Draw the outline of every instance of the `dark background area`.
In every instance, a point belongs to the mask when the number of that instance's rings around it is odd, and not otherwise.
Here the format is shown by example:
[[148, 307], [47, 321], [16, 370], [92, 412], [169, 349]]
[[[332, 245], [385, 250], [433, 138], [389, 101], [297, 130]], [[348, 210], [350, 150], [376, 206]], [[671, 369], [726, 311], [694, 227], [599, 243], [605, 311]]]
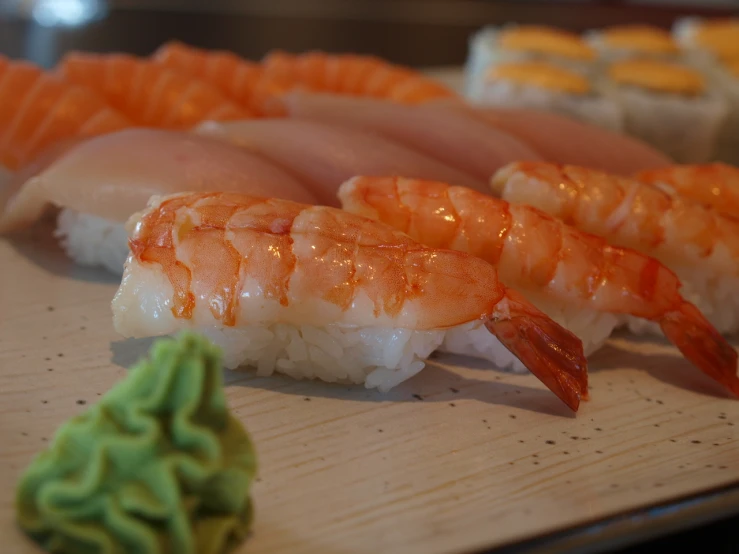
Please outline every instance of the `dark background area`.
[[[167, 40], [178, 39], [199, 47], [228, 49], [250, 59], [258, 59], [275, 48], [298, 52], [314, 49], [336, 52], [371, 53], [395, 62], [415, 67], [459, 66], [466, 60], [469, 36], [484, 25], [510, 22], [548, 24], [575, 31], [626, 23], [649, 23], [668, 29], [676, 18], [688, 15], [718, 16], [739, 15], [739, 0], [675, 2], [572, 1], [395, 0], [110, 0], [103, 17], [80, 27], [44, 27], [37, 24], [19, 0], [0, 0], [0, 53], [15, 58], [27, 58], [45, 67], [52, 67], [66, 51], [74, 49], [103, 52], [121, 51], [146, 56]], [[739, 518], [733, 518], [615, 552], [627, 554], [667, 551], [680, 546], [694, 552], [739, 553]], [[26, 7], [34, 2], [24, 1]]]
[[[46, 67], [53, 65], [64, 52], [73, 49], [107, 52], [120, 50], [145, 56], [166, 40], [176, 38], [197, 46], [230, 49], [247, 58], [258, 59], [274, 47], [296, 52], [314, 49], [376, 54], [392, 61], [416, 67], [459, 65], [465, 60], [470, 35], [484, 25], [509, 22], [544, 23], [576, 31], [622, 23], [649, 23], [669, 29], [676, 17], [693, 14], [712, 16], [739, 13], [739, 0], [654, 2], [602, 1], [365, 0], [107, 0], [107, 17], [78, 28], [51, 28], [38, 26], [22, 7], [45, 0], [0, 0], [0, 52], [13, 57], [26, 57]], [[93, 4], [105, 0], [60, 0]]]

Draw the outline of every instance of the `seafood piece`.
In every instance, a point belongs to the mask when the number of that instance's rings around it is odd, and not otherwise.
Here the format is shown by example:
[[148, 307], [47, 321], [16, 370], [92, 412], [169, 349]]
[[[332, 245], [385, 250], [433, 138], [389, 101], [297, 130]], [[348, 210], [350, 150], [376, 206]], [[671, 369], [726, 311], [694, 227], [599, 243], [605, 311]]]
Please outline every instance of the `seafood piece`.
[[457, 94], [439, 82], [411, 69], [389, 63], [377, 57], [351, 54], [330, 54], [315, 51], [297, 55], [276, 50], [269, 53], [261, 63], [268, 74], [280, 79], [293, 79], [300, 88], [311, 91], [383, 98], [397, 102], [408, 104], [416, 104], [444, 98], [459, 98]]
[[255, 120], [225, 123], [206, 123], [196, 128], [195, 132], [232, 143], [254, 152], [290, 170], [306, 183], [322, 204], [337, 206], [336, 192], [341, 183], [357, 174], [409, 175], [414, 177], [436, 179], [472, 187], [478, 190], [486, 190], [484, 182], [440, 161], [404, 146], [392, 140], [345, 126], [294, 119], [259, 119]]
[[[694, 306], [679, 295], [680, 283], [674, 273], [656, 260], [634, 250], [612, 246], [600, 237], [582, 232], [530, 206], [513, 204], [463, 188], [437, 182], [398, 178], [356, 177], [340, 186], [339, 196], [344, 210], [387, 223], [428, 247], [454, 249], [479, 257], [497, 267], [501, 281], [522, 293], [539, 308], [582, 340], [586, 356], [603, 344], [624, 314], [656, 322], [681, 352], [707, 374], [738, 395], [737, 354]], [[450, 332], [441, 348], [458, 353], [486, 356], [466, 337], [456, 337]]]
[[242, 106], [259, 115], [275, 116], [284, 114], [281, 104], [274, 99], [295, 86], [295, 80], [289, 76], [276, 76], [269, 74], [261, 65], [244, 59], [229, 51], [199, 49], [177, 41], [169, 41], [161, 46], [152, 56], [153, 60], [171, 68], [185, 72], [216, 87], [224, 94]]
[[[289, 115], [299, 118], [349, 126], [369, 132], [374, 132], [424, 153], [449, 165], [460, 169], [484, 182], [500, 167], [513, 161], [542, 159], [535, 151], [522, 142], [508, 134], [458, 112], [439, 109], [431, 105], [407, 106], [379, 99], [343, 97], [338, 95], [295, 92], [282, 97]], [[490, 192], [482, 186], [481, 191]]]
[[88, 140], [66, 150], [47, 162], [39, 172], [17, 182], [18, 188], [0, 213], [0, 232], [8, 232], [31, 224], [51, 205], [60, 208], [56, 233], [69, 256], [81, 265], [102, 266], [120, 276], [128, 252], [127, 237], [123, 225], [132, 214], [145, 208], [150, 197], [182, 191], [220, 191], [267, 195], [315, 204], [316, 200], [298, 180], [280, 168], [244, 150], [222, 142], [181, 132], [150, 129], [130, 129]]
[[656, 186], [673, 196], [677, 195], [712, 207], [723, 214], [739, 218], [739, 168], [721, 163], [685, 165], [676, 165], [663, 168], [643, 171], [636, 174], [635, 178], [642, 182]]
[[[659, 189], [629, 178], [618, 177], [586, 168], [537, 162], [513, 163], [497, 172], [491, 181], [492, 190], [510, 203], [525, 203], [542, 210], [584, 231], [602, 236], [612, 244], [633, 248], [658, 259], [676, 273], [683, 284], [683, 296], [698, 307], [721, 333], [731, 334], [739, 330], [739, 249], [739, 221], [722, 215], [714, 210], [680, 197], [672, 197]], [[659, 331], [654, 327], [632, 319], [628, 325], [635, 331]]]
[[23, 61], [12, 61], [0, 54], [0, 155], [0, 164], [13, 172], [32, 160], [43, 151], [59, 141], [73, 137], [88, 137], [115, 131], [132, 126], [132, 122], [85, 88], [69, 84], [55, 76], [46, 73], [33, 64]]
[[460, 252], [427, 248], [384, 224], [329, 207], [305, 205], [288, 201], [225, 193], [193, 193], [151, 199], [148, 208], [129, 220], [131, 254], [120, 286], [112, 303], [116, 331], [129, 338], [169, 334], [184, 328], [195, 328], [223, 347], [226, 366], [254, 365], [261, 376], [277, 371], [298, 378], [318, 378], [331, 382], [351, 382], [386, 391], [422, 370], [425, 358], [440, 344], [446, 330], [458, 326], [485, 326], [491, 339], [516, 354], [535, 375], [574, 411], [587, 395], [587, 369], [580, 341], [528, 302], [521, 294], [500, 284], [495, 266]]
[[486, 107], [475, 107], [457, 103], [440, 102], [433, 104], [435, 108], [457, 110], [520, 139], [527, 144], [549, 162], [581, 165], [626, 176], [642, 170], [663, 167], [674, 164], [669, 158], [657, 150], [643, 142], [619, 133], [614, 133], [578, 120], [550, 112], [530, 109], [502, 109]]
[[188, 75], [151, 61], [124, 54], [93, 54], [73, 52], [63, 58], [57, 69], [59, 75], [69, 82], [90, 88], [139, 125], [172, 129], [187, 129], [204, 120], [233, 120], [251, 117], [251, 112], [229, 100], [215, 87]]

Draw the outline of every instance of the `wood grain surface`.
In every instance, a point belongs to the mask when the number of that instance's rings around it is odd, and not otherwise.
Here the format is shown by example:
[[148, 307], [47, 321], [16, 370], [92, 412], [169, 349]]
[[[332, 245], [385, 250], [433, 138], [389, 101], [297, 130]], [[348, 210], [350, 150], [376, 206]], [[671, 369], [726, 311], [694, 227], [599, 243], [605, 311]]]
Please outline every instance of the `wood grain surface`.
[[[406, 553], [462, 552], [516, 540], [739, 480], [739, 401], [730, 399], [663, 341], [623, 336], [615, 338], [591, 360], [592, 397], [575, 417], [534, 377], [507, 375], [477, 360], [445, 357], [434, 359], [422, 373], [385, 395], [367, 390], [277, 377], [259, 378], [249, 371], [227, 372], [229, 404], [253, 436], [261, 466], [254, 490], [256, 517], [253, 534], [239, 552]], [[149, 348], [149, 340], [122, 340], [112, 329], [110, 302], [118, 283], [104, 272], [72, 266], [50, 236], [50, 230], [41, 224], [27, 234], [0, 240], [0, 538], [3, 553], [24, 554], [39, 550], [16, 529], [12, 501], [17, 478], [34, 455], [46, 446], [61, 422], [85, 409], [125, 374], [127, 368]]]

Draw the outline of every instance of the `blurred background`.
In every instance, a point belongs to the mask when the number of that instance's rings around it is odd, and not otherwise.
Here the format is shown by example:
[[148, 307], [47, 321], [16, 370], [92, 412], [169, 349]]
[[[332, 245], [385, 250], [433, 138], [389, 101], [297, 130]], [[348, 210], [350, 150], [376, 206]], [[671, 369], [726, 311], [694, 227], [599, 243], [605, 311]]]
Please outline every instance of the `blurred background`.
[[13, 57], [25, 57], [45, 67], [52, 66], [68, 49], [82, 49], [101, 52], [122, 51], [146, 55], [167, 39], [176, 38], [200, 47], [229, 49], [249, 58], [259, 58], [274, 47], [296, 52], [315, 49], [376, 54], [392, 61], [416, 67], [460, 66], [466, 58], [469, 35], [484, 25], [508, 22], [544, 23], [576, 31], [615, 24], [633, 22], [649, 23], [668, 28], [675, 18], [684, 15], [722, 15], [739, 13], [739, 0], [576, 0], [542, 1], [517, 0], [503, 1], [477, 0], [0, 0], [0, 52]]

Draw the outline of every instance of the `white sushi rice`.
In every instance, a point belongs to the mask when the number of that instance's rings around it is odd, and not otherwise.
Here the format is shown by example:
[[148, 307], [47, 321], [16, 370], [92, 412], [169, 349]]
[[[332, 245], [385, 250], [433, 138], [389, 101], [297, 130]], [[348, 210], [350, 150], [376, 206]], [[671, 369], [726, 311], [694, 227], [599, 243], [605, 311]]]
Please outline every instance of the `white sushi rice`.
[[[496, 368], [515, 373], [525, 373], [529, 371], [521, 361], [499, 342], [497, 338], [490, 333], [481, 322], [477, 321], [450, 329], [447, 333], [439, 351], [483, 359], [491, 362]], [[558, 309], [551, 305], [544, 311], [555, 321], [573, 333], [582, 341], [584, 353], [587, 357], [603, 346], [620, 321], [617, 315], [585, 309], [579, 309], [569, 306], [563, 306]]]
[[597, 86], [592, 94], [580, 95], [546, 89], [529, 85], [525, 85], [501, 79], [487, 82], [476, 100], [482, 105], [504, 108], [528, 108], [557, 113], [612, 131], [620, 131], [623, 127], [623, 116], [621, 108], [614, 100], [601, 94]]
[[[280, 323], [266, 326], [256, 325], [235, 328], [217, 327], [197, 329], [224, 350], [224, 366], [230, 369], [245, 367], [256, 368], [256, 375], [267, 376], [277, 373], [287, 375], [295, 379], [317, 379], [331, 383], [362, 384], [367, 388], [386, 392], [420, 372], [425, 366], [425, 361], [435, 350], [479, 358], [491, 362], [491, 369], [527, 374], [528, 370], [479, 320], [445, 330], [421, 331], [398, 328], [372, 327], [354, 327], [337, 324], [321, 327]], [[619, 320], [614, 315], [564, 308], [553, 317], [582, 338], [586, 355], [596, 350], [607, 340]]]
[[713, 92], [697, 97], [689, 97], [665, 93], [652, 93], [628, 86], [619, 86], [612, 84], [606, 88], [607, 94], [620, 106], [624, 119], [624, 129], [628, 134], [639, 138], [663, 152], [679, 163], [703, 163], [710, 159], [715, 147], [722, 124], [728, 110], [726, 102], [723, 97]]
[[128, 237], [123, 224], [88, 214], [81, 213], [70, 209], [61, 209], [57, 219], [57, 227], [54, 234], [69, 257], [78, 264], [84, 266], [102, 267], [117, 275], [122, 275], [126, 258], [129, 252], [128, 247]]
[[224, 364], [227, 368], [254, 367], [258, 376], [268, 376], [274, 373], [284, 374], [296, 379], [317, 379], [333, 383], [359, 384], [385, 392], [418, 373], [425, 367], [425, 360], [442, 343], [444, 331], [415, 331], [407, 329], [375, 327], [348, 327], [337, 324], [324, 327], [302, 326], [280, 323], [267, 326], [256, 325], [234, 328], [207, 328], [198, 330], [222, 348], [224, 355]]

